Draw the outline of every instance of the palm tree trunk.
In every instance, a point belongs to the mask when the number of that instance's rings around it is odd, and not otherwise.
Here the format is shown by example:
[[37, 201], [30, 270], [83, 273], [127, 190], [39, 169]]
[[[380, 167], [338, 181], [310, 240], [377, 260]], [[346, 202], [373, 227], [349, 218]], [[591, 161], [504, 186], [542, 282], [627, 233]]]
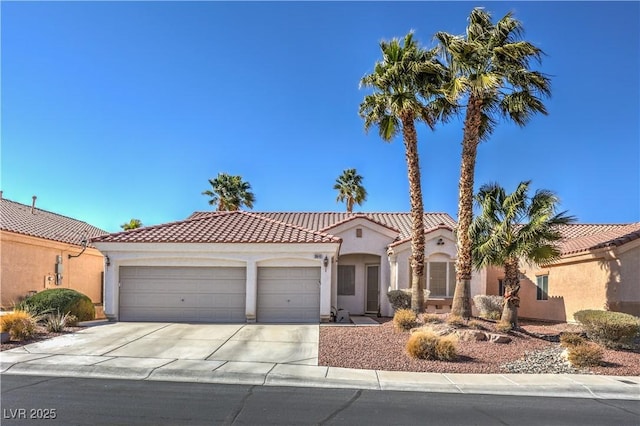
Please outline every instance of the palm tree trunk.
[[412, 249], [411, 260], [412, 273], [411, 280], [412, 297], [411, 298], [411, 309], [417, 313], [424, 313], [424, 294], [422, 286], [424, 273], [424, 259], [425, 243], [423, 217], [424, 211], [421, 187], [421, 182], [418, 151], [417, 146], [417, 137], [413, 117], [402, 117], [403, 129], [403, 135], [408, 172], [412, 226], [411, 249]]
[[505, 274], [505, 278], [504, 282], [505, 288], [503, 312], [502, 311], [501, 322], [511, 324], [511, 328], [518, 329], [518, 308], [520, 303], [519, 294], [520, 287], [519, 280], [519, 274], [518, 259], [510, 259], [504, 264]]
[[469, 235], [469, 231], [473, 218], [473, 193], [475, 166], [477, 149], [480, 139], [480, 131], [482, 115], [482, 99], [472, 95], [469, 100], [465, 119], [459, 187], [458, 216], [458, 223], [456, 232], [457, 242], [456, 283], [452, 306], [452, 315], [460, 316], [466, 319], [471, 318], [470, 286], [472, 271], [472, 245]]

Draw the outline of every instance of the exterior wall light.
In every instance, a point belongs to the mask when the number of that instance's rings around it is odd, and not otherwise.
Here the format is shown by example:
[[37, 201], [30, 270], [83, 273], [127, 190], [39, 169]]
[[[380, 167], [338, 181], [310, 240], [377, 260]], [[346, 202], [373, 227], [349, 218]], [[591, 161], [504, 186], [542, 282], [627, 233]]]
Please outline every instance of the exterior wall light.
[[325, 254], [325, 256], [323, 260], [323, 265], [325, 269], [326, 270], [328, 266], [329, 262], [329, 260], [327, 256]]

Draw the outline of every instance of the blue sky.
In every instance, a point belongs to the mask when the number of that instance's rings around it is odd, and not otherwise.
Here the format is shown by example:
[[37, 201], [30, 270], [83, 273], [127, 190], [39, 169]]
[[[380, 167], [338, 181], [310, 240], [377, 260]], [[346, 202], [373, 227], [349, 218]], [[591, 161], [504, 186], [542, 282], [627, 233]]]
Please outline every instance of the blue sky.
[[[256, 196], [255, 211], [343, 211], [345, 205], [335, 203], [334, 181], [345, 168], [357, 168], [370, 196], [361, 211], [409, 211], [408, 187], [402, 140], [382, 143], [375, 130], [366, 135], [357, 109], [366, 93], [358, 82], [380, 60], [379, 40], [404, 36], [411, 28], [422, 45], [431, 46], [434, 32], [463, 33], [470, 9], [483, 5], [497, 19], [512, 10], [525, 26], [525, 37], [547, 53], [539, 70], [551, 75], [553, 97], [546, 102], [550, 115], [535, 117], [525, 129], [502, 122], [490, 140], [479, 147], [475, 187], [495, 180], [511, 191], [521, 180], [533, 179], [533, 187], [556, 190], [564, 208], [584, 223], [640, 222], [640, 4], [636, 2], [405, 2], [233, 2], [1, 2], [1, 66], [2, 112], [1, 187], [6, 198], [27, 204], [37, 194], [39, 207], [89, 222], [108, 231], [119, 231], [119, 225], [134, 217], [149, 225], [183, 219], [193, 211], [211, 209], [202, 193], [218, 172], [242, 175], [251, 185]], [[456, 218], [462, 120], [456, 120], [431, 132], [421, 127], [419, 138], [425, 211], [445, 211]]]

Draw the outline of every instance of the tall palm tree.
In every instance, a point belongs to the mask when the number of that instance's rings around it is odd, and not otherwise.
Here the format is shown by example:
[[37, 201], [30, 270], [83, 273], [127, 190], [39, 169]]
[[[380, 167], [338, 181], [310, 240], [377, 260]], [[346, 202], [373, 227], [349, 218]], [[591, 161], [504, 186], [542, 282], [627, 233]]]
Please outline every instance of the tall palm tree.
[[356, 169], [346, 169], [336, 180], [336, 182], [333, 188], [338, 191], [338, 195], [335, 201], [342, 202], [346, 202], [347, 212], [351, 213], [355, 204], [361, 205], [367, 199], [367, 193], [362, 183], [363, 177], [357, 173]]
[[139, 228], [143, 226], [142, 222], [138, 219], [132, 218], [129, 222], [122, 224], [120, 227], [125, 231]]
[[361, 87], [373, 89], [373, 94], [366, 95], [360, 106], [359, 113], [364, 120], [364, 125], [367, 132], [373, 125], [378, 127], [380, 137], [387, 142], [391, 142], [398, 133], [402, 133], [408, 172], [412, 223], [411, 240], [411, 265], [412, 269], [411, 286], [412, 290], [411, 309], [421, 313], [424, 309], [423, 281], [424, 271], [424, 252], [425, 246], [423, 216], [424, 211], [421, 187], [421, 181], [415, 122], [422, 121], [432, 129], [438, 120], [446, 120], [454, 107], [438, 92], [447, 71], [437, 59], [435, 50], [423, 50], [413, 38], [413, 33], [409, 32], [402, 41], [394, 39], [389, 42], [383, 41], [379, 44], [384, 58], [376, 63], [373, 73], [365, 76], [361, 80]]
[[473, 242], [473, 264], [479, 269], [488, 266], [503, 266], [505, 290], [504, 297], [504, 306], [501, 321], [517, 329], [518, 325], [517, 310], [520, 304], [519, 265], [521, 261], [535, 265], [547, 264], [558, 258], [560, 253], [557, 243], [563, 238], [559, 227], [575, 221], [574, 216], [567, 216], [565, 211], [556, 214], [556, 207], [559, 201], [557, 196], [549, 190], [538, 190], [531, 198], [528, 194], [530, 180], [520, 183], [513, 193], [507, 195], [503, 188], [496, 183], [483, 185], [476, 196], [476, 200], [481, 209], [480, 214], [474, 218], [469, 234]]
[[208, 204], [216, 206], [216, 211], [235, 211], [240, 209], [243, 205], [251, 209], [255, 201], [255, 197], [251, 191], [251, 185], [247, 182], [243, 181], [241, 176], [234, 175], [230, 175], [226, 173], [219, 173], [215, 179], [209, 179], [208, 181], [211, 186], [210, 190], [203, 191], [202, 194], [211, 197]]
[[467, 318], [471, 316], [470, 293], [470, 283], [472, 268], [472, 249], [469, 231], [473, 217], [473, 195], [476, 154], [479, 143], [488, 139], [501, 117], [524, 127], [536, 113], [548, 114], [541, 99], [550, 96], [550, 81], [548, 77], [530, 67], [532, 60], [541, 62], [542, 50], [522, 39], [523, 25], [509, 13], [493, 25], [490, 13], [481, 8], [475, 8], [470, 14], [465, 36], [456, 36], [443, 32], [436, 33], [438, 48], [453, 77], [448, 83], [446, 89], [449, 97], [466, 103], [459, 188], [457, 239], [456, 283], [452, 310], [453, 314]]

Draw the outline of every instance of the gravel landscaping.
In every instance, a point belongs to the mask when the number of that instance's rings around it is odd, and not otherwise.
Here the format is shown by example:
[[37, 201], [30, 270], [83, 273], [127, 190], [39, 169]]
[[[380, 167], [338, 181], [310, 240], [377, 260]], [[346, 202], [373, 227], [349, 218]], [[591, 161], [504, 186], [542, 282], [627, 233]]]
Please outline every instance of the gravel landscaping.
[[[562, 349], [558, 342], [560, 331], [580, 331], [579, 325], [571, 324], [547, 324], [536, 322], [521, 322], [521, 326], [526, 332], [513, 332], [508, 335], [513, 339], [509, 344], [492, 343], [487, 341], [460, 341], [457, 345], [458, 359], [453, 362], [419, 360], [408, 357], [404, 347], [411, 333], [395, 330], [390, 318], [380, 318], [381, 326], [346, 326], [324, 325], [320, 327], [319, 354], [319, 365], [352, 368], [398, 371], [453, 373], [571, 373], [634, 376], [640, 375], [640, 349], [629, 351], [604, 350], [603, 366], [580, 369], [571, 368], [561, 356]], [[494, 328], [494, 322], [477, 320], [491, 332]]]

